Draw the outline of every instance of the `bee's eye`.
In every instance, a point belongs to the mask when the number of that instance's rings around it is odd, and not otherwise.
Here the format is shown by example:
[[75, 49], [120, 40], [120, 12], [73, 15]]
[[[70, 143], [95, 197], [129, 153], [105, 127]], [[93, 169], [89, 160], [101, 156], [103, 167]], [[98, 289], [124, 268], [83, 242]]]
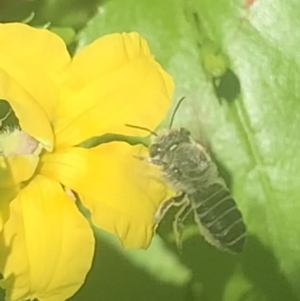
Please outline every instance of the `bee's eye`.
[[154, 144], [150, 146], [149, 149], [149, 153], [150, 157], [154, 157], [158, 155], [162, 150], [161, 147], [156, 144]]

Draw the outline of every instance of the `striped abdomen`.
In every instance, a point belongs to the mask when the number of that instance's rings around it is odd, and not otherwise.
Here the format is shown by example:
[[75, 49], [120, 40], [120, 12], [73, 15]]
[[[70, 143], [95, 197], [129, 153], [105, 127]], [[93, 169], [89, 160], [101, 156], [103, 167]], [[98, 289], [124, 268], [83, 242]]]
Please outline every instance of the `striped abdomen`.
[[242, 218], [242, 216], [237, 206], [228, 189], [220, 183], [214, 183], [202, 191], [198, 191], [188, 196], [190, 200], [195, 213], [195, 218], [201, 229], [201, 232], [208, 242], [222, 250], [228, 251], [232, 253], [238, 253], [242, 252], [246, 237], [246, 228]]

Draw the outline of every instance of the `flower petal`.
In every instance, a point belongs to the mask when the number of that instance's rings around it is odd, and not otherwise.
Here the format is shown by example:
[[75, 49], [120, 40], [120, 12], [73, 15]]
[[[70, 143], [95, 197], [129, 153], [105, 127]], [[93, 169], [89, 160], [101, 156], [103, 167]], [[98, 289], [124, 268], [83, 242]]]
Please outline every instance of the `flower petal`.
[[21, 23], [12, 23], [8, 24], [0, 24], [0, 42], [1, 46], [0, 53], [0, 67], [4, 70], [25, 90], [36, 100], [46, 113], [49, 119], [52, 118], [55, 107], [55, 102], [58, 98], [57, 82], [60, 80], [59, 76], [63, 73], [70, 64], [71, 60], [65, 44], [60, 37], [45, 29], [37, 29]]
[[93, 136], [98, 136], [109, 132], [127, 135], [145, 136], [147, 133], [124, 126], [126, 123], [138, 125], [154, 129], [164, 118], [171, 102], [174, 86], [172, 79], [154, 59], [150, 52], [146, 41], [136, 33], [123, 33], [104, 36], [85, 48], [74, 57], [68, 76], [57, 112], [55, 127], [58, 145], [65, 146], [75, 145]]
[[68, 198], [59, 183], [38, 175], [28, 186], [21, 191], [15, 200], [11, 202], [11, 210], [9, 218], [0, 237], [0, 266], [4, 279], [2, 284], [6, 290], [6, 300], [13, 301], [37, 299], [41, 301], [62, 301], [74, 294], [84, 282], [86, 275], [90, 268], [94, 249], [94, 238], [88, 223], [76, 208], [75, 203]]
[[147, 248], [153, 235], [155, 222], [154, 217], [160, 204], [172, 195], [161, 180], [159, 171], [148, 163], [142, 160], [135, 158], [134, 156], [145, 156], [147, 150], [141, 146], [131, 146], [125, 143], [119, 142], [113, 142], [91, 149], [73, 148], [68, 150], [42, 157], [44, 161], [41, 172], [49, 176], [58, 178], [61, 183], [74, 190], [78, 193], [83, 204], [91, 211], [92, 219], [95, 225], [107, 231], [117, 234], [125, 247], [132, 248]]
[[19, 184], [30, 179], [33, 175], [39, 162], [39, 157], [36, 155], [17, 155], [15, 156], [11, 156], [7, 158], [8, 163], [9, 163], [14, 180], [17, 184]]
[[4, 70], [2, 68], [1, 61], [0, 63], [0, 99], [4, 99], [7, 100], [13, 109], [19, 121], [22, 130], [37, 140], [50, 152], [53, 148], [53, 134], [50, 122], [44, 110], [34, 98], [11, 76]]
[[52, 129], [50, 123], [52, 121], [55, 107], [59, 96], [59, 87], [58, 85], [59, 77], [69, 65], [70, 61], [70, 57], [62, 40], [54, 34], [44, 29], [36, 29], [23, 24], [13, 23], [11, 24], [0, 24], [0, 98], [8, 101], [12, 107], [18, 118], [22, 129], [27, 133], [42, 143], [46, 149], [51, 150], [53, 145], [53, 138]]
[[4, 224], [7, 220], [9, 216], [9, 206], [10, 202], [14, 199], [18, 192], [18, 186], [15, 182], [13, 176], [12, 171], [8, 162], [6, 158], [1, 156], [0, 157], [0, 232], [2, 231]]

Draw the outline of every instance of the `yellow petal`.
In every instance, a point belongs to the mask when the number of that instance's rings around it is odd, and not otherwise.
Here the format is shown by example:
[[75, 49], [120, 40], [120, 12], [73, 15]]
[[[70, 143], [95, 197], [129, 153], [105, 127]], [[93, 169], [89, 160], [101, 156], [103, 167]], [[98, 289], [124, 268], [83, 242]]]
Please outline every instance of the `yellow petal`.
[[12, 173], [14, 179], [17, 184], [19, 184], [30, 179], [33, 175], [39, 162], [39, 157], [36, 155], [16, 155], [14, 156], [8, 157], [7, 160], [10, 166]]
[[4, 70], [2, 68], [1, 61], [0, 63], [0, 99], [4, 99], [8, 101], [16, 114], [20, 124], [22, 130], [40, 142], [47, 150], [51, 151], [53, 148], [53, 134], [50, 122], [44, 110], [25, 88], [20, 85], [15, 79]]
[[59, 86], [57, 82], [61, 73], [67, 68], [70, 62], [70, 58], [63, 42], [59, 37], [44, 29], [35, 29], [23, 24], [14, 23], [12, 24], [0, 24], [0, 98], [8, 101], [15, 112], [19, 120], [21, 128], [27, 133], [39, 141], [50, 151], [53, 146], [53, 135], [50, 123], [52, 121], [55, 107], [59, 96]]
[[107, 231], [117, 234], [126, 248], [144, 248], [148, 247], [154, 232], [154, 216], [160, 204], [171, 196], [167, 190], [159, 175], [158, 170], [151, 166], [150, 164], [136, 158], [133, 156], [146, 156], [146, 149], [141, 146], [131, 146], [125, 143], [119, 142], [113, 142], [91, 149], [74, 148], [42, 157], [44, 161], [41, 172], [49, 176], [58, 178], [61, 183], [74, 190], [78, 193], [84, 205], [91, 211], [93, 224]]
[[4, 224], [7, 220], [9, 216], [9, 206], [10, 202], [14, 199], [18, 192], [18, 186], [15, 182], [13, 176], [10, 166], [6, 158], [1, 156], [0, 157], [0, 232], [2, 231]]
[[6, 300], [10, 301], [31, 300], [36, 298], [40, 301], [62, 301], [73, 295], [81, 286], [90, 268], [94, 249], [94, 238], [88, 223], [76, 208], [75, 204], [64, 192], [59, 183], [48, 179], [42, 176], [38, 176], [25, 188], [19, 194], [15, 200], [11, 202], [11, 210], [9, 218], [0, 237], [0, 268], [4, 278], [2, 285], [6, 288]]
[[123, 33], [104, 36], [85, 48], [75, 56], [69, 71], [57, 112], [55, 127], [58, 146], [66, 146], [75, 145], [93, 136], [98, 136], [108, 132], [130, 135], [144, 136], [148, 133], [126, 127], [126, 123], [138, 125], [154, 129], [164, 118], [171, 102], [174, 86], [172, 79], [154, 59], [150, 52], [146, 41], [136, 33]]
[[69, 65], [71, 60], [65, 44], [61, 38], [46, 29], [37, 29], [21, 23], [13, 23], [9, 24], [0, 24], [0, 67], [24, 89], [31, 97], [37, 101], [50, 119], [52, 118], [58, 96], [57, 81], [59, 81], [59, 77]]

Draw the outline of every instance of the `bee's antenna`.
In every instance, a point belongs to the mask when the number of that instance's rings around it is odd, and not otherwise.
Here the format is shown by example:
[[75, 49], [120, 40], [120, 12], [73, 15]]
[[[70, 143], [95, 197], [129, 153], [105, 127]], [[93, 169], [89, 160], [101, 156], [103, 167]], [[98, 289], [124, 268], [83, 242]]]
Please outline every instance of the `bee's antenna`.
[[157, 136], [157, 133], [155, 132], [150, 130], [150, 129], [143, 127], [129, 124], [125, 124], [125, 126], [138, 129], [146, 131], [155, 136]]
[[170, 121], [169, 128], [171, 128], [175, 117], [176, 113], [178, 110], [180, 105], [185, 98], [185, 96], [181, 98], [178, 102], [174, 110]]

